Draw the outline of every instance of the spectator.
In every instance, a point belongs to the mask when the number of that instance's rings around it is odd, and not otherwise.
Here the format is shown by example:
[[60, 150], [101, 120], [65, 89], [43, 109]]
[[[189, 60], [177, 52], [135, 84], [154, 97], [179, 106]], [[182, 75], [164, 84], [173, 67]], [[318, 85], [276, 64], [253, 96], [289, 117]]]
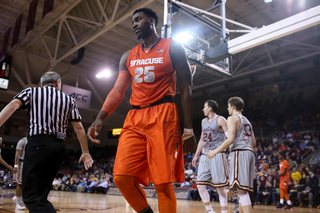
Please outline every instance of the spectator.
[[192, 185], [189, 189], [187, 199], [190, 200], [201, 200], [198, 190], [197, 185], [193, 179], [192, 181]]
[[187, 178], [184, 183], [182, 183], [180, 187], [189, 187], [190, 185], [190, 179], [188, 180]]
[[262, 200], [261, 199], [263, 195], [264, 189], [265, 188], [261, 181], [258, 179], [257, 184], [257, 193], [256, 200], [256, 204], [260, 204]]
[[277, 187], [276, 186], [276, 181], [277, 183], [276, 179], [276, 175], [273, 173], [271, 168], [270, 168], [268, 169], [267, 170], [266, 177], [267, 181], [269, 181], [272, 185], [273, 188]]
[[297, 180], [293, 180], [293, 186], [289, 191], [289, 195], [290, 199], [293, 203], [294, 206], [298, 206], [298, 204], [296, 200], [297, 197], [298, 199], [298, 192], [302, 191], [302, 186], [300, 185], [299, 184]]
[[101, 193], [105, 194], [107, 190], [107, 188], [109, 184], [108, 180], [106, 179], [108, 178], [105, 178], [102, 183], [101, 183], [96, 187], [96, 191], [97, 193]]
[[318, 163], [318, 159], [317, 161], [316, 156], [317, 155], [313, 154], [309, 161], [309, 164], [312, 165], [317, 165]]
[[295, 167], [298, 167], [298, 162], [296, 152], [293, 151], [291, 154], [291, 157], [290, 157]]
[[[319, 180], [317, 176], [317, 175], [314, 174], [314, 171], [310, 170], [309, 172], [310, 176], [310, 178], [309, 176], [311, 189], [313, 195], [316, 199], [315, 198], [316, 203], [314, 204], [318, 205], [318, 190]], [[311, 204], [309, 200], [309, 205], [310, 203], [313, 207], [314, 203], [312, 202]]]
[[300, 172], [296, 170], [298, 169], [294, 166], [292, 169], [291, 177], [292, 179], [297, 181], [299, 184], [299, 182], [301, 178], [302, 177]]
[[311, 141], [316, 150], [318, 150], [319, 146], [319, 141], [315, 134], [313, 134], [312, 141]]
[[100, 182], [98, 182], [97, 178], [93, 177], [91, 180], [91, 181], [87, 188], [87, 193], [91, 193], [94, 192], [96, 185]]
[[265, 152], [261, 152], [259, 156], [258, 155], [258, 160], [266, 160], [267, 156], [263, 153]]
[[314, 196], [312, 192], [312, 188], [310, 187], [312, 187], [310, 183], [310, 179], [308, 177], [305, 185], [304, 183], [303, 187], [302, 185], [302, 190], [297, 193], [298, 197], [299, 207], [303, 207], [304, 206], [303, 202], [303, 198], [306, 197], [308, 197], [309, 205], [307, 206], [311, 208], [313, 206], [313, 202]]
[[299, 182], [300, 185], [302, 185], [306, 184], [306, 181], [307, 177], [305, 172], [303, 170], [302, 175], [302, 176]]
[[54, 190], [57, 190], [58, 185], [61, 183], [61, 179], [59, 178], [60, 179], [54, 178], [52, 185]]
[[265, 187], [263, 192], [262, 193], [262, 200], [265, 205], [269, 204], [271, 203], [272, 193], [276, 190], [273, 187], [272, 183], [269, 181], [266, 182], [266, 187]]
[[84, 192], [85, 188], [87, 184], [87, 182], [86, 178], [82, 178], [84, 179], [78, 184], [77, 189], [78, 192]]
[[191, 166], [189, 163], [186, 171], [185, 169], [185, 178], [191, 178], [191, 177], [193, 174], [194, 173], [192, 169], [191, 170]]

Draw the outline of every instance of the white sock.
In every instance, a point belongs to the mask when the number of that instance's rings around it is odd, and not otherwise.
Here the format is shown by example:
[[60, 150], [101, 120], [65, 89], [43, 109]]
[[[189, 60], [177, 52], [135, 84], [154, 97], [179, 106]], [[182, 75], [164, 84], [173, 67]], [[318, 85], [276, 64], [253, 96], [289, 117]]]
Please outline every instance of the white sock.
[[284, 199], [280, 199], [280, 204], [283, 204], [284, 203]]
[[289, 205], [293, 205], [292, 204], [290, 200], [287, 200], [287, 204]]
[[209, 210], [213, 211], [213, 209], [212, 205], [207, 205], [209, 206], [205, 206], [206, 210], [209, 211]]
[[229, 211], [227, 210], [221, 210], [221, 213], [227, 213]]
[[23, 204], [23, 202], [22, 197], [17, 197], [16, 203], [22, 206]]

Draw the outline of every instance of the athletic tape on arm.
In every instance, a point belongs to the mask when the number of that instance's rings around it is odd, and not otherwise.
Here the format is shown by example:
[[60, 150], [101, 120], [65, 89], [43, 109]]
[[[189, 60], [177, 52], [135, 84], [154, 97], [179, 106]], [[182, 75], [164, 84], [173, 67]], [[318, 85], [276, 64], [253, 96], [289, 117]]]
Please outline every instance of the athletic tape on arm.
[[130, 84], [131, 76], [128, 71], [120, 71], [116, 82], [113, 88], [108, 95], [101, 109], [102, 110], [106, 112], [109, 115], [115, 110], [120, 103], [124, 96], [126, 90], [129, 84]]

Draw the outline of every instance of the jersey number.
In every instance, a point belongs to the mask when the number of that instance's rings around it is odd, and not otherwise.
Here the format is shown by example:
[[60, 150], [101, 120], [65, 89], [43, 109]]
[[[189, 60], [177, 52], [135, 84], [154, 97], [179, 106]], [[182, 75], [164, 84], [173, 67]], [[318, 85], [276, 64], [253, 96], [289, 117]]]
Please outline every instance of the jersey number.
[[205, 133], [203, 134], [203, 138], [204, 142], [212, 141], [212, 133], [211, 132], [209, 133]]
[[[155, 79], [155, 73], [153, 72], [154, 68], [154, 66], [147, 66], [145, 67], [137, 67], [135, 70], [135, 74], [136, 74], [134, 78], [136, 83], [140, 83], [144, 81], [145, 82], [150, 83], [154, 81]], [[144, 77], [143, 75], [144, 73]]]
[[250, 125], [249, 124], [245, 124], [244, 126], [244, 130], [243, 134], [246, 136], [251, 136], [252, 134], [252, 130]]

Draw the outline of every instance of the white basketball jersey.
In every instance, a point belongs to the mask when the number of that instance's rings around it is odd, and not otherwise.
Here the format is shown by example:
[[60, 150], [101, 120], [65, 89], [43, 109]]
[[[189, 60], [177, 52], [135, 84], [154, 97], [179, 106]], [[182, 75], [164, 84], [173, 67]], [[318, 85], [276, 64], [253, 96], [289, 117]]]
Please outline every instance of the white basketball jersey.
[[253, 151], [252, 142], [252, 133], [253, 131], [252, 126], [248, 119], [244, 116], [240, 114], [236, 114], [240, 119], [240, 127], [237, 131], [236, 136], [234, 143], [229, 147], [231, 147], [231, 151], [240, 149], [251, 150]]
[[219, 116], [217, 115], [212, 122], [208, 122], [208, 118], [204, 121], [202, 126], [203, 136], [203, 143], [204, 141], [202, 152], [204, 154], [208, 153], [205, 151], [207, 150], [213, 150], [219, 147], [225, 139], [225, 135], [223, 131], [222, 133], [218, 125], [218, 120]]
[[19, 150], [23, 151], [21, 153], [21, 155], [19, 159], [22, 160], [24, 159], [25, 153], [25, 147], [27, 143], [27, 138], [25, 137], [23, 138], [18, 141], [16, 149]]

